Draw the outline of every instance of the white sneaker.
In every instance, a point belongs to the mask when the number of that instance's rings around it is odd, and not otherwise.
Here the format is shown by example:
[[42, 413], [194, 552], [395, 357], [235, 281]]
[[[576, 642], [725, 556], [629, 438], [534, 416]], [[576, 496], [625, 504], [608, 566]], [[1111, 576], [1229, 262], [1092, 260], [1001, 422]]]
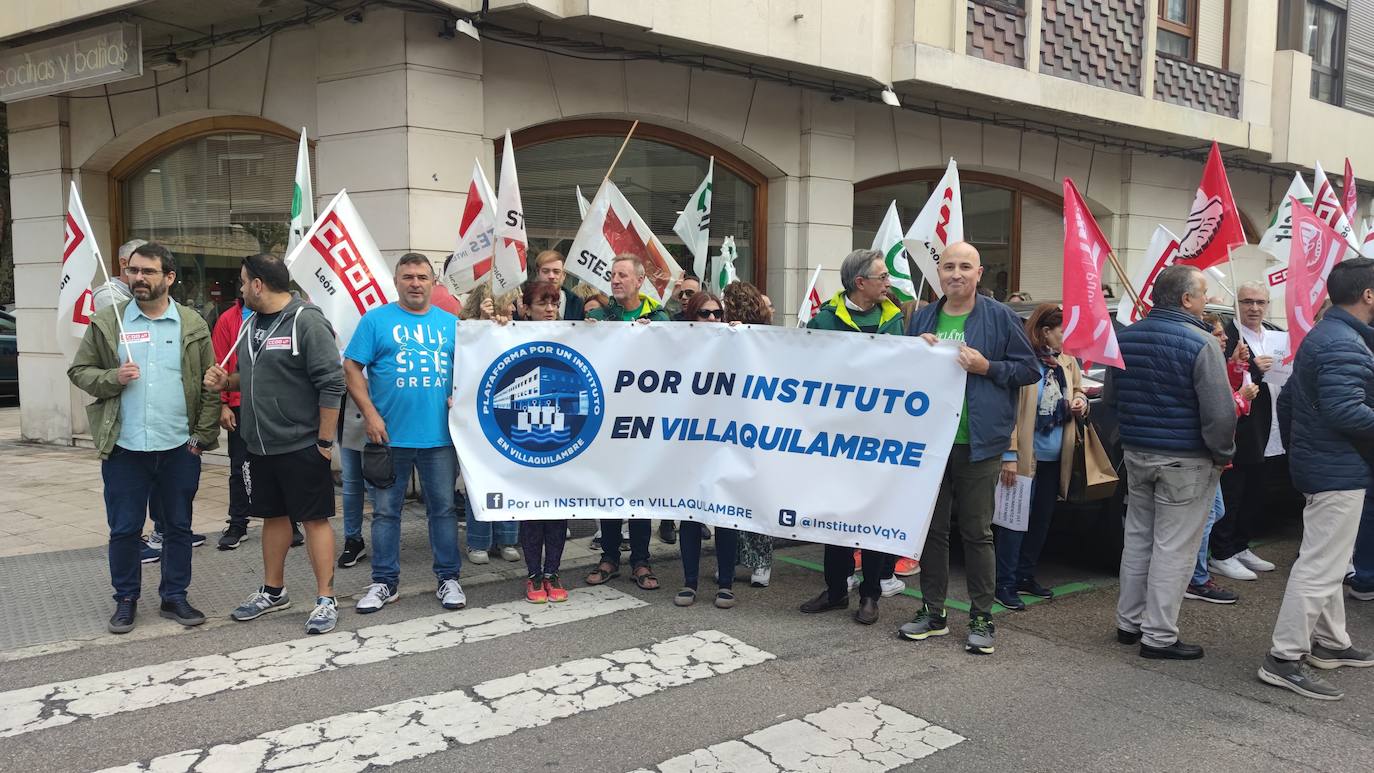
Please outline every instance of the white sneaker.
[[1233, 556], [1225, 560], [1209, 559], [1208, 566], [1210, 571], [1231, 579], [1247, 581], [1258, 580], [1258, 575], [1242, 563], [1238, 556]]
[[1246, 568], [1256, 572], [1267, 572], [1275, 570], [1275, 564], [1259, 557], [1250, 550], [1246, 549], [1235, 556]]
[[513, 546], [506, 545], [508, 546], [502, 546], [500, 550], [500, 555], [505, 561], [514, 562], [521, 560], [520, 552]]
[[860, 579], [857, 575], [851, 574], [847, 579], [847, 590], [851, 592], [855, 591], [861, 583]]
[[456, 610], [466, 608], [466, 597], [457, 579], [447, 579], [439, 583], [436, 595], [445, 609]]
[[328, 597], [317, 597], [317, 604], [306, 623], [306, 633], [313, 635], [327, 633], [333, 630], [336, 626], [338, 613], [335, 599]]
[[904, 581], [894, 576], [893, 578], [883, 579], [880, 583], [882, 597], [891, 597], [900, 594], [905, 590], [906, 586]]
[[367, 614], [375, 612], [383, 608], [386, 604], [394, 602], [397, 598], [396, 592], [385, 583], [371, 583], [365, 593], [358, 601], [355, 606], [355, 610], [361, 614]]
[[162, 534], [155, 530], [152, 530], [146, 539], [147, 546], [153, 550], [162, 550], [163, 548], [164, 542]]
[[489, 561], [489, 553], [485, 550], [469, 550], [468, 555], [468, 560], [474, 564], [487, 564]]
[[761, 567], [763, 568], [754, 569], [751, 575], [751, 587], [764, 588], [768, 587], [771, 579], [771, 567]]

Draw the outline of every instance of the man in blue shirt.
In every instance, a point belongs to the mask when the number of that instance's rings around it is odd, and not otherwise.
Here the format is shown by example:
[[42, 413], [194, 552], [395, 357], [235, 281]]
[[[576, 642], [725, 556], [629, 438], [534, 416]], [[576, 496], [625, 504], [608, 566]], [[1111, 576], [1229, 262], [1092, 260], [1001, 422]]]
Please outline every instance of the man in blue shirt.
[[132, 631], [141, 588], [140, 537], [150, 503], [162, 513], [164, 546], [160, 586], [161, 615], [187, 626], [203, 624], [205, 617], [186, 598], [191, 575], [192, 503], [198, 488], [202, 451], [216, 446], [219, 395], [203, 386], [199, 375], [214, 362], [209, 329], [201, 317], [168, 297], [177, 276], [173, 255], [162, 245], [150, 243], [136, 247], [125, 270], [133, 300], [114, 304], [96, 313], [67, 375], [74, 385], [98, 399], [88, 409], [92, 435], [101, 457], [109, 531], [109, 561], [116, 608], [108, 627], [113, 634]]
[[360, 614], [375, 612], [396, 598], [399, 575], [400, 516], [412, 468], [418, 470], [426, 503], [434, 572], [439, 583], [436, 595], [445, 609], [462, 609], [467, 602], [458, 580], [461, 564], [454, 499], [457, 459], [448, 430], [447, 411], [457, 317], [430, 304], [436, 277], [427, 256], [408, 252], [396, 263], [395, 282], [401, 301], [371, 310], [363, 316], [344, 353], [344, 369], [349, 395], [363, 415], [368, 443], [389, 446], [396, 479], [392, 486], [375, 490], [375, 511], [372, 524], [372, 583], [355, 607]]

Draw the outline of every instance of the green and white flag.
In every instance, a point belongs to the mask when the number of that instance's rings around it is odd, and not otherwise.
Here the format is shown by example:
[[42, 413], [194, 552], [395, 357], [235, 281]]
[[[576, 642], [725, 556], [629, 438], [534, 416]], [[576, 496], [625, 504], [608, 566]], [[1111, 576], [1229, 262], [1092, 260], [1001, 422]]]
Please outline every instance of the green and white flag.
[[1310, 208], [1314, 204], [1313, 194], [1304, 181], [1300, 173], [1295, 173], [1294, 178], [1286, 193], [1281, 199], [1274, 215], [1259, 242], [1259, 249], [1267, 253], [1280, 264], [1286, 266], [1291, 252], [1292, 224], [1292, 200], [1296, 199]]
[[874, 238], [872, 249], [882, 254], [890, 277], [891, 288], [902, 302], [907, 302], [915, 299], [916, 290], [910, 274], [911, 267], [903, 241], [904, 234], [900, 224], [896, 201], [893, 199]]
[[711, 157], [705, 177], [691, 197], [675, 223], [673, 230], [682, 240], [693, 257], [693, 270], [697, 277], [705, 277], [707, 269], [709, 232], [711, 205], [714, 158]]
[[716, 257], [716, 276], [715, 287], [718, 293], [723, 293], [726, 286], [738, 280], [738, 276], [734, 265], [737, 258], [737, 252], [733, 236], [724, 237], [721, 246], [721, 251]]
[[300, 136], [294, 186], [291, 205], [291, 216], [286, 255], [291, 255], [297, 245], [314, 224], [314, 203], [309, 164], [308, 143], [305, 127]]

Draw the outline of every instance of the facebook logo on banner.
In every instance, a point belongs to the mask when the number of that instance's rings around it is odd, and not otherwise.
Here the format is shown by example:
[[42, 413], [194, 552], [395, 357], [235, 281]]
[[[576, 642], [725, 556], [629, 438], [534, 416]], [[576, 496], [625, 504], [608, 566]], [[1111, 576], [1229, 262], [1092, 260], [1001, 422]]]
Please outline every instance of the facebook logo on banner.
[[794, 527], [796, 524], [796, 514], [795, 510], [784, 509], [780, 510], [778, 519], [779, 525], [786, 527]]
[[488, 493], [486, 499], [486, 505], [487, 509], [502, 509], [504, 505], [503, 493]]

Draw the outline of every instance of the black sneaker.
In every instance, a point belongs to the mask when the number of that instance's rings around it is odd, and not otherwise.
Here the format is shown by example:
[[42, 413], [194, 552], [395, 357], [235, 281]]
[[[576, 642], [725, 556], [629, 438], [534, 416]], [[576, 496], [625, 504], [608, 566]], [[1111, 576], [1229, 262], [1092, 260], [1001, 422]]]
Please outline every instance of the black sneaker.
[[305, 541], [305, 537], [297, 524], [292, 523], [293, 535], [290, 545], [292, 547], [297, 547], [303, 545]]
[[356, 538], [346, 538], [344, 548], [338, 560], [337, 565], [341, 568], [351, 567], [357, 564], [360, 560], [366, 556], [364, 540], [360, 537]]
[[1000, 604], [1010, 610], [1019, 611], [1026, 609], [1026, 604], [1020, 599], [1019, 594], [1008, 589], [1000, 588], [995, 593], [995, 600]]
[[206, 543], [207, 539], [204, 534], [192, 533], [191, 538], [191, 547], [194, 548], [201, 547]]
[[1269, 653], [1256, 674], [1262, 682], [1287, 689], [1308, 698], [1331, 701], [1343, 699], [1343, 692], [1315, 674], [1305, 662], [1280, 660]]
[[673, 521], [669, 520], [661, 520], [659, 527], [659, 536], [662, 542], [666, 544], [673, 544], [677, 542], [676, 529]]
[[1184, 598], [1204, 601], [1216, 604], [1235, 604], [1238, 600], [1238, 594], [1220, 587], [1214, 581], [1209, 578], [1207, 582], [1201, 585], [1189, 584], [1184, 594]]
[[223, 551], [235, 550], [239, 547], [246, 536], [246, 527], [236, 524], [230, 524], [223, 531], [217, 545], [217, 549]]
[[128, 599], [118, 599], [116, 609], [108, 623], [109, 632], [115, 634], [123, 634], [134, 630], [137, 606], [137, 599]]
[[1053, 591], [1040, 585], [1033, 577], [1018, 583], [1017, 588], [1018, 593], [1037, 597], [1045, 599], [1051, 599], [1055, 596]]
[[185, 598], [163, 600], [160, 607], [160, 616], [173, 620], [184, 626], [196, 626], [204, 623], [206, 619], [203, 613], [191, 606]]

